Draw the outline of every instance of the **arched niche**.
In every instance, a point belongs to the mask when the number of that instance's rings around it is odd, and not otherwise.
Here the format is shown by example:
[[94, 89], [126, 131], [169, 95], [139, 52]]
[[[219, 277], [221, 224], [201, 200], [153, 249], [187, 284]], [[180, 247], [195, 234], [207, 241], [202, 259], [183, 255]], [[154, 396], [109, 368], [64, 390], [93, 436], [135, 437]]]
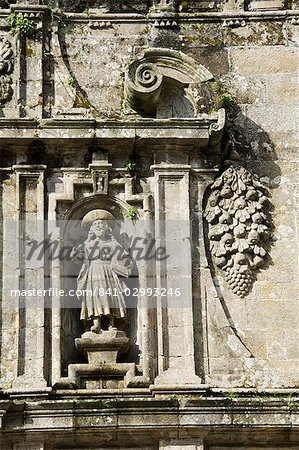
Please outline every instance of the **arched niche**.
[[194, 60], [181, 52], [162, 48], [146, 49], [136, 56], [134, 60], [129, 64], [125, 71], [125, 96], [126, 106], [137, 112], [144, 117], [163, 118], [194, 118], [199, 117], [201, 113], [206, 112], [215, 105], [208, 104], [212, 94], [207, 83], [213, 80], [213, 75], [203, 66], [199, 64]]
[[[95, 209], [103, 209], [108, 211], [115, 217], [115, 221], [113, 225], [113, 232], [114, 236], [118, 242], [128, 250], [132, 239], [132, 232], [130, 229], [130, 224], [124, 220], [124, 213], [128, 207], [126, 203], [114, 197], [98, 194], [80, 200], [73, 205], [66, 213], [60, 224], [61, 230], [61, 247], [66, 249], [66, 253], [70, 254], [70, 249], [86, 240], [88, 232], [81, 227], [81, 222], [84, 216], [89, 212]], [[75, 347], [75, 339], [81, 336], [84, 332], [84, 327], [80, 317], [81, 304], [76, 296], [64, 298], [61, 310], [61, 333], [60, 338], [61, 360], [62, 375], [66, 375], [69, 364], [81, 363], [85, 362]], [[127, 312], [128, 319], [126, 332], [130, 340], [130, 344], [129, 351], [123, 356], [121, 361], [138, 363], [137, 330], [137, 298], [129, 300]], [[61, 262], [61, 287], [64, 292], [69, 292], [76, 289], [77, 281], [77, 277], [82, 264], [76, 264], [69, 258], [63, 258]], [[137, 285], [138, 281], [138, 270], [136, 266], [128, 283], [130, 287]], [[123, 282], [127, 283], [127, 279]]]

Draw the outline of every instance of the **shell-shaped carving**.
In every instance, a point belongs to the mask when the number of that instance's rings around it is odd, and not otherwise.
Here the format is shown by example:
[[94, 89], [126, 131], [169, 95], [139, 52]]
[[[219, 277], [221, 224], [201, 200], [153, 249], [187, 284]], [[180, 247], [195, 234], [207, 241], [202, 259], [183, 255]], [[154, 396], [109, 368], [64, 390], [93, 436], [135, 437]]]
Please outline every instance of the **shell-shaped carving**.
[[249, 292], [255, 279], [256, 271], [262, 266], [266, 259], [269, 246], [271, 223], [268, 211], [269, 209], [268, 190], [261, 184], [256, 176], [238, 164], [227, 169], [212, 185], [204, 215], [209, 225], [208, 237], [210, 245], [210, 251], [215, 265], [223, 271], [225, 279], [232, 291], [240, 297], [246, 296]]

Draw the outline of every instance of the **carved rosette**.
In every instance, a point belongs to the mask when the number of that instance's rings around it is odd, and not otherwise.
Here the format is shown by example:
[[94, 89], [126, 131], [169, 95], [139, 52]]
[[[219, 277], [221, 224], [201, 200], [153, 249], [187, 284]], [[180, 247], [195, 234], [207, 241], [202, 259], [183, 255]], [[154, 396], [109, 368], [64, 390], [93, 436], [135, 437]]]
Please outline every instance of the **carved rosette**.
[[256, 271], [263, 266], [269, 246], [271, 223], [268, 211], [269, 209], [268, 190], [258, 180], [256, 176], [241, 166], [235, 166], [227, 169], [212, 185], [204, 215], [209, 225], [208, 230], [209, 247], [214, 262], [217, 267], [223, 270], [226, 281], [233, 292], [240, 297], [246, 296], [251, 289], [255, 279]]
[[11, 43], [6, 39], [4, 37], [0, 37], [0, 103], [4, 103], [10, 100], [12, 95], [12, 86], [11, 88], [12, 80], [10, 76], [13, 68], [13, 52], [11, 47]]

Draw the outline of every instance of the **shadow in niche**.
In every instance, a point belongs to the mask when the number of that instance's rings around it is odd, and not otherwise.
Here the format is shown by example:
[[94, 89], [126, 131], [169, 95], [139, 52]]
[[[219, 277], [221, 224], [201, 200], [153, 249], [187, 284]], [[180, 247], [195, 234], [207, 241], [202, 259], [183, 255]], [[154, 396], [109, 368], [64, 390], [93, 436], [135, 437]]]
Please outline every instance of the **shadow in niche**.
[[162, 119], [169, 118], [194, 118], [195, 115], [194, 108], [190, 100], [188, 99], [185, 85], [175, 80], [165, 77], [164, 76], [164, 80], [162, 90], [159, 99], [156, 112], [156, 118]]
[[[275, 162], [278, 158], [273, 144], [268, 133], [252, 120], [244, 116], [241, 109], [238, 105], [234, 104], [227, 109], [227, 121], [223, 135], [222, 146], [222, 162], [219, 175], [227, 169], [228, 167], [237, 163], [241, 165], [251, 172], [257, 175], [260, 180], [269, 190], [269, 200], [268, 209], [270, 230], [271, 236], [268, 249], [269, 252], [274, 243], [273, 235], [274, 227], [272, 219], [274, 208], [271, 202], [271, 190], [279, 187], [280, 183], [281, 170]], [[208, 222], [203, 218], [204, 235], [205, 243], [205, 251], [213, 282], [220, 302], [229, 325], [232, 331], [243, 346], [250, 354], [254, 359], [254, 356], [239, 333], [221, 289], [218, 280], [216, 271], [209, 248], [208, 231]], [[257, 274], [262, 270], [266, 270], [272, 263], [271, 256], [268, 254], [262, 269], [258, 269]], [[209, 186], [204, 194], [203, 201], [203, 211], [205, 210], [210, 192]]]
[[[137, 306], [138, 298], [130, 296], [125, 299], [127, 308], [127, 322], [125, 330], [127, 335], [130, 339], [128, 352], [122, 355], [119, 355], [117, 361], [120, 362], [132, 362], [138, 364], [139, 362], [139, 347], [137, 344], [138, 317], [137, 316]], [[134, 289], [139, 290], [139, 285], [138, 268], [135, 261], [133, 260], [132, 272], [129, 278], [120, 277], [125, 287], [127, 287], [132, 292]], [[114, 230], [116, 240], [130, 253], [129, 248], [130, 250], [134, 236], [130, 237], [126, 232], [121, 232], [121, 223], [117, 222], [117, 225]]]

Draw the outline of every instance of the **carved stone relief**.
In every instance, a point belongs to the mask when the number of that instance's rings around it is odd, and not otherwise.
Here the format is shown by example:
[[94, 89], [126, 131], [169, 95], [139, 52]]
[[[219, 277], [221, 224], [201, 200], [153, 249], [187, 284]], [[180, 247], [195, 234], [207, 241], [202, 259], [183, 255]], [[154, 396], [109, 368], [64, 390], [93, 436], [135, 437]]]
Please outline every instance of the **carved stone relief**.
[[[146, 117], [158, 117], [157, 112], [161, 107], [165, 107], [165, 98], [167, 98], [167, 104], [180, 104], [181, 108], [171, 107], [182, 111], [178, 112], [173, 111], [172, 114], [167, 113], [166, 117], [197, 117], [202, 113], [200, 104], [202, 103], [202, 84], [212, 80], [213, 76], [204, 66], [200, 65], [191, 58], [180, 52], [172, 50], [155, 48], [156, 49], [148, 49], [138, 55], [138, 56], [127, 68], [125, 72], [125, 94], [126, 106]], [[187, 116], [184, 113], [188, 111]], [[160, 102], [163, 97], [164, 101]]]
[[268, 190], [258, 181], [257, 176], [251, 173], [242, 166], [238, 165], [227, 169], [212, 185], [204, 215], [208, 223], [208, 235], [210, 251], [215, 265], [222, 270], [226, 281], [233, 292], [240, 297], [246, 296], [249, 292], [255, 279], [256, 271], [264, 265], [269, 245], [271, 223], [268, 210], [269, 210]]
[[5, 103], [11, 99], [12, 93], [12, 86], [11, 88], [12, 80], [10, 76], [13, 68], [13, 62], [12, 58], [13, 56], [13, 52], [11, 47], [11, 43], [6, 39], [4, 37], [0, 37], [0, 103]]

